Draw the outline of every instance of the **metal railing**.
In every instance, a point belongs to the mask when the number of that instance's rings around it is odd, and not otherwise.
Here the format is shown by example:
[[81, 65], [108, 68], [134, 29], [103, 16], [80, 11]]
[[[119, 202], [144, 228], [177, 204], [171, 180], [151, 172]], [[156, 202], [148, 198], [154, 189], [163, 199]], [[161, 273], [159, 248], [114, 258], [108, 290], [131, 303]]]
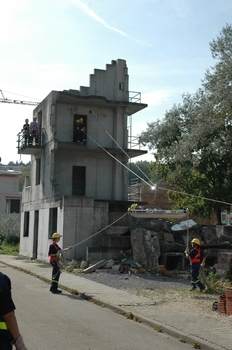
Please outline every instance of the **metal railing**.
[[136, 103], [141, 103], [141, 92], [129, 91], [129, 102]]
[[26, 147], [40, 147], [41, 145], [41, 138], [39, 134], [37, 140], [33, 137], [31, 135], [27, 135], [27, 137], [25, 137], [25, 135], [22, 130], [17, 134], [18, 139], [17, 140], [18, 147], [17, 145], [18, 150], [23, 148]]

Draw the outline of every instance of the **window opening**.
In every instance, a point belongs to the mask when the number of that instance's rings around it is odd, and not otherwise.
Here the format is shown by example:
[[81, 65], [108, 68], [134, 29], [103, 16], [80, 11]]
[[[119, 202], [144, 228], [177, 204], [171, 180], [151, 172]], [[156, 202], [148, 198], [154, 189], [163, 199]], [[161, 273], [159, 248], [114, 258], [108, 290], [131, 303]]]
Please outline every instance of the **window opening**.
[[20, 213], [20, 199], [7, 199], [6, 202], [6, 212], [9, 213]]
[[85, 196], [86, 175], [86, 167], [76, 166], [73, 167], [72, 182], [72, 195], [83, 196]]
[[55, 208], [50, 208], [49, 211], [49, 238], [51, 238], [53, 233], [55, 233], [57, 230], [57, 207]]
[[39, 185], [40, 183], [40, 177], [41, 163], [41, 159], [36, 159], [36, 174], [35, 185]]
[[29, 212], [25, 212], [24, 215], [24, 227], [23, 236], [25, 237], [29, 237]]

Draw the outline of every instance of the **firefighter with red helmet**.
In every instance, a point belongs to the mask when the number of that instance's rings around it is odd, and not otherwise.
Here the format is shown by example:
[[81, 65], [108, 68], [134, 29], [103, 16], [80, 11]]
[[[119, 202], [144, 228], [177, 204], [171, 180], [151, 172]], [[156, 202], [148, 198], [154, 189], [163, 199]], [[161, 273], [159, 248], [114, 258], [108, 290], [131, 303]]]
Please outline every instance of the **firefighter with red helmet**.
[[199, 277], [200, 266], [204, 266], [206, 258], [205, 259], [203, 251], [200, 248], [200, 240], [197, 238], [193, 238], [191, 242], [192, 248], [188, 251], [185, 252], [186, 256], [186, 258], [189, 258], [190, 262], [190, 266], [191, 284], [192, 286], [191, 291], [195, 290], [197, 286], [198, 286], [201, 292], [206, 288], [200, 280]]

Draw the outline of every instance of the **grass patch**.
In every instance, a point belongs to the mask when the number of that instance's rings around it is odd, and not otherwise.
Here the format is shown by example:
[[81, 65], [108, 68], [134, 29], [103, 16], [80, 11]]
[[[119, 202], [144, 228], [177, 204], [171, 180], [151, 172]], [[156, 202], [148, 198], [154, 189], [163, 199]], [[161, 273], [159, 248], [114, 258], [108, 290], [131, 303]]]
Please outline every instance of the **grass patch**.
[[160, 333], [164, 332], [163, 331], [162, 327], [156, 326], [155, 325], [154, 330], [155, 330]]
[[10, 255], [14, 256], [18, 256], [19, 252], [19, 243], [15, 245], [11, 245], [3, 243], [1, 246], [4, 250], [0, 250], [0, 254]]

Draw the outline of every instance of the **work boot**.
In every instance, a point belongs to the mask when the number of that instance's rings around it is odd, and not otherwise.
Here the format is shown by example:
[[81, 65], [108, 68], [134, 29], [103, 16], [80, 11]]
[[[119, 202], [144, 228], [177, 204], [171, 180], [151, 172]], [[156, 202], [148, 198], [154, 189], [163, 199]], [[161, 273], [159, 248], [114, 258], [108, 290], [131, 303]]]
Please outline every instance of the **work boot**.
[[205, 286], [203, 284], [201, 288], [200, 287], [200, 292], [203, 292], [205, 290]]
[[202, 284], [204, 283], [202, 283], [199, 281], [198, 280], [197, 286], [199, 287], [200, 291], [201, 292], [205, 290], [205, 286]]
[[194, 285], [192, 285], [192, 289], [191, 287], [190, 291], [194, 291], [196, 288], [196, 286]]
[[50, 287], [50, 291], [54, 294], [58, 294], [62, 293], [62, 290], [58, 290], [60, 289]]

